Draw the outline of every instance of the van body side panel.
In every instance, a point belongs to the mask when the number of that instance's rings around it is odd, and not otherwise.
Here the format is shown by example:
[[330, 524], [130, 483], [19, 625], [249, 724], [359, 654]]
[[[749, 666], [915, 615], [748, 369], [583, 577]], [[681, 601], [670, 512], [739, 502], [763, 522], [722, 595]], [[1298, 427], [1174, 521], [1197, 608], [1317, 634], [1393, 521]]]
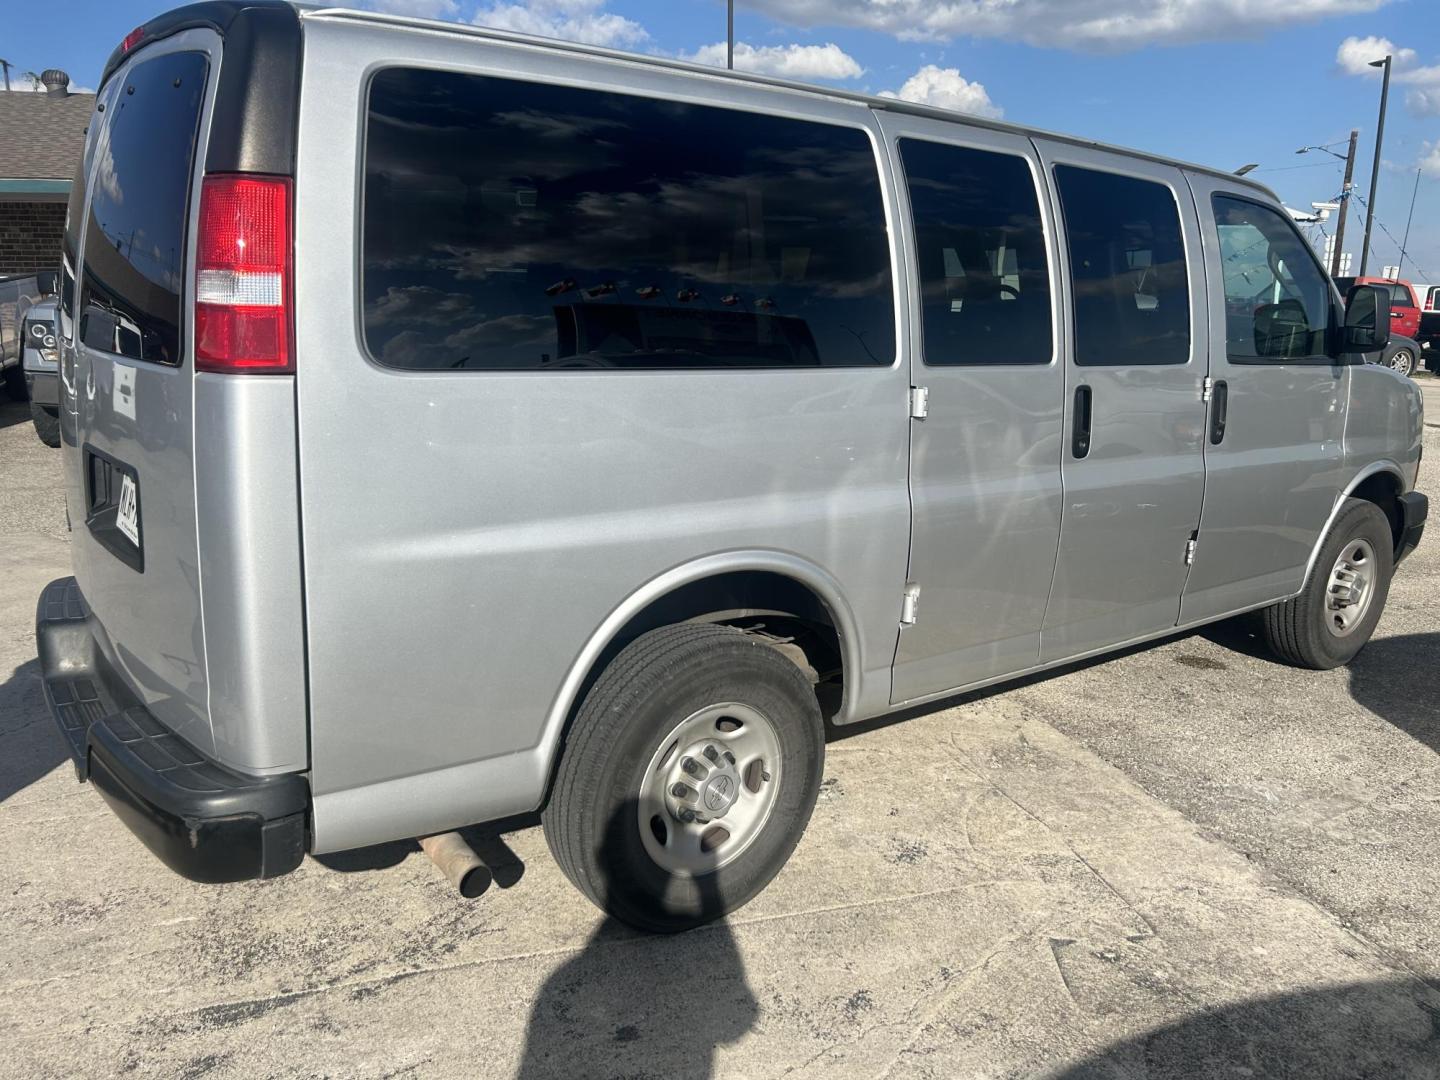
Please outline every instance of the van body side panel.
[[[191, 30], [138, 50], [105, 87], [106, 108], [90, 191], [77, 287], [74, 335], [75, 445], [67, 448], [66, 466], [76, 485], [71, 500], [74, 572], [93, 616], [97, 640], [108, 661], [159, 721], [205, 754], [216, 750], [210, 724], [196, 529], [192, 368], [187, 355], [192, 332], [185, 280], [193, 263], [194, 232], [172, 201], [175, 187], [193, 220], [199, 195], [199, 169], [177, 176], [192, 137], [197, 161], [204, 154], [222, 46], [213, 31]], [[178, 357], [128, 314], [136, 307], [163, 306], [161, 288], [179, 291]], [[96, 499], [122, 485], [127, 474], [138, 489], [138, 546], [113, 528], [114, 510], [91, 511]], [[147, 140], [165, 140], [169, 159], [165, 195], [146, 186]], [[176, 226], [180, 250], [147, 251], [142, 229], [148, 218]], [[129, 148], [115, 148], [117, 124]], [[95, 209], [103, 198], [115, 213]], [[200, 92], [198, 107], [188, 96]]]
[[772, 551], [813, 565], [839, 585], [859, 627], [860, 670], [846, 672], [846, 702], [884, 709], [897, 632], [909, 531], [907, 373], [894, 359], [886, 366], [743, 371], [479, 371], [386, 369], [368, 358], [358, 338], [362, 315], [356, 278], [367, 77], [376, 67], [411, 66], [490, 74], [835, 122], [879, 136], [869, 110], [609, 60], [583, 60], [538, 48], [308, 16], [296, 203], [298, 405], [316, 851], [369, 842], [534, 808], [544, 794], [542, 768], [559, 733], [545, 724], [578, 657], [608, 617], [665, 570], [730, 551]]
[[[1215, 193], [1236, 195], [1259, 203], [1253, 190], [1205, 175], [1187, 174], [1200, 220], [1210, 289], [1211, 378], [1227, 384], [1227, 420], [1223, 440], [1205, 445], [1207, 485], [1201, 535], [1182, 607], [1181, 622], [1196, 622], [1291, 596], [1301, 588], [1306, 564], [1338, 498], [1349, 482], [1345, 445], [1351, 367], [1338, 363], [1232, 363], [1227, 353], [1226, 275], [1212, 203]], [[1349, 422], [1369, 423], [1350, 410]], [[1266, 199], [1263, 204], [1283, 211]]]
[[[1047, 363], [1005, 352], [966, 355], [962, 364], [946, 354], [946, 340], [924, 341], [922, 303], [939, 303], [916, 279], [908, 299], [912, 329], [911, 382], [928, 390], [927, 416], [911, 424], [913, 527], [909, 575], [921, 587], [917, 623], [902, 628], [891, 695], [895, 703], [1032, 666], [1039, 660], [1040, 635], [1060, 531], [1060, 466], [1064, 392], [1060, 274], [1049, 201], [1030, 139], [956, 123], [880, 114], [891, 145], [942, 147], [984, 152], [978, 160], [1010, 166], [1034, 185], [1046, 241], [1051, 329]], [[977, 233], [988, 231], [941, 221], [939, 210], [919, 224], [913, 218], [908, 184], [933, 185], [930, 176], [906, 176], [896, 149], [899, 202], [913, 276], [917, 257], [932, 274], [941, 272], [944, 256], [971, 258], [966, 285], [978, 276], [979, 255], [996, 256]], [[959, 284], [949, 312], [963, 328], [983, 307], [983, 291], [975, 287], [962, 299]], [[1033, 315], [1019, 298], [989, 305], [1003, 324]], [[1010, 328], [1013, 347], [1040, 345]], [[994, 329], [985, 338], [1004, 340]]]
[[1419, 387], [1410, 379], [1379, 365], [1365, 364], [1350, 368], [1348, 417], [1345, 432], [1345, 483], [1371, 466], [1382, 463], [1396, 467], [1400, 473], [1405, 491], [1416, 487], [1423, 438], [1423, 399]]
[[[1061, 248], [1070, 277], [1071, 360], [1066, 369], [1065, 449], [1063, 459], [1064, 508], [1055, 578], [1042, 633], [1042, 662], [1048, 663], [1141, 637], [1175, 625], [1186, 577], [1185, 548], [1199, 522], [1204, 491], [1202, 386], [1208, 358], [1200, 237], [1182, 174], [1176, 168], [1045, 140], [1035, 141], [1055, 189]], [[1173, 289], [1152, 304], [1145, 295], [1147, 266], [1132, 267], [1136, 293], [1107, 308], [1113, 297], [1098, 293], [1092, 283], [1073, 281], [1075, 230], [1090, 230], [1093, 224], [1077, 206], [1066, 206], [1056, 177], [1059, 167], [1143, 182], [1169, 215], [1169, 202], [1158, 191], [1169, 191], [1177, 211], [1188, 296]], [[1127, 348], [1129, 325], [1188, 302], [1189, 351], [1171, 349], [1182, 363], [1151, 363], [1150, 355], [1127, 356], [1121, 363], [1104, 354], [1096, 365], [1080, 366], [1079, 310], [1099, 304], [1100, 323], [1112, 326], [1117, 349]], [[1089, 388], [1091, 427], [1088, 452], [1078, 457], [1075, 449], [1076, 397], [1082, 387]], [[1147, 243], [1147, 221], [1132, 227], [1136, 244]]]
[[305, 708], [304, 626], [301, 586], [293, 377], [252, 378], [200, 373], [195, 376], [196, 500], [211, 722], [216, 756], [235, 768], [255, 773], [304, 769], [308, 765]]

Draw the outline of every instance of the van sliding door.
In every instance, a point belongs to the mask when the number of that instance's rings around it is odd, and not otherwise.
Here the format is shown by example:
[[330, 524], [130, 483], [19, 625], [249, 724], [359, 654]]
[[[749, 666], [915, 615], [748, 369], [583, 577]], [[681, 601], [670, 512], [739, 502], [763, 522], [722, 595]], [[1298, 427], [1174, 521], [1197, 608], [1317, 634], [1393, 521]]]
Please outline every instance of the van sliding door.
[[916, 282], [908, 297], [912, 325], [911, 380], [928, 393], [925, 417], [911, 422], [912, 533], [910, 582], [921, 589], [916, 622], [902, 628], [892, 683], [892, 700], [898, 703], [1033, 666], [1039, 658], [1040, 634], [1060, 530], [1060, 468], [1064, 396], [1053, 219], [1038, 182], [1040, 163], [1028, 138], [963, 125], [884, 113], [880, 117], [900, 170], [899, 207]]
[[1048, 140], [1035, 141], [1053, 181], [1072, 293], [1070, 362], [1066, 364], [1067, 402], [1063, 463], [1064, 511], [1055, 579], [1043, 629], [1042, 659], [1048, 663], [1111, 646], [1175, 626], [1186, 578], [1191, 541], [1199, 525], [1203, 492], [1204, 384], [1209, 357], [1200, 233], [1185, 180], [1178, 168]]

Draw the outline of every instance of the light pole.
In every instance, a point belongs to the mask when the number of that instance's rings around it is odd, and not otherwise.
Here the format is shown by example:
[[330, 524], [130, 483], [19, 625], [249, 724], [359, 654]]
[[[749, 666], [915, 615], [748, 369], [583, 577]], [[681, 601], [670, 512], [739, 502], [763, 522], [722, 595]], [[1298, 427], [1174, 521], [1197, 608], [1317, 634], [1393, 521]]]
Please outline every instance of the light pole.
[[727, 69], [733, 70], [734, 64], [734, 0], [727, 0]]
[[1380, 170], [1385, 120], [1391, 71], [1392, 57], [1388, 54], [1382, 60], [1371, 62], [1369, 66], [1383, 68], [1383, 81], [1372, 171], [1372, 178], [1367, 200], [1367, 211], [1364, 238], [1359, 267], [1359, 276], [1366, 276]]

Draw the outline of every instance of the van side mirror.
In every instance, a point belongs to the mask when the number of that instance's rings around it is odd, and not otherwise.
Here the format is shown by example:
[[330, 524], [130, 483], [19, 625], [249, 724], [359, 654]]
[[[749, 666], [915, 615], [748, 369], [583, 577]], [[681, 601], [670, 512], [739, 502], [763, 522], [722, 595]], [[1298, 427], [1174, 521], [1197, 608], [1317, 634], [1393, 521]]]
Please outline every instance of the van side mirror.
[[1348, 350], [1366, 352], [1384, 349], [1390, 342], [1390, 291], [1382, 287], [1371, 285], [1356, 285], [1351, 288], [1347, 297], [1343, 338], [1344, 347]]

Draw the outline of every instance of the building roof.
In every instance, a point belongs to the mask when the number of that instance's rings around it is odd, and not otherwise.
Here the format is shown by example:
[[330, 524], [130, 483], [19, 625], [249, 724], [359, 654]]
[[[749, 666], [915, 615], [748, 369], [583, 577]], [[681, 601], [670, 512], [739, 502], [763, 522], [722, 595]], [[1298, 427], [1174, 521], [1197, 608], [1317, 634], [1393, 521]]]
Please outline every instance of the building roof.
[[[0, 90], [0, 180], [45, 180], [64, 181], [67, 188], [75, 174], [82, 154], [86, 130], [95, 105], [95, 95], [91, 93], [56, 94], [39, 92]], [[36, 185], [37, 190], [52, 190], [42, 185]]]

